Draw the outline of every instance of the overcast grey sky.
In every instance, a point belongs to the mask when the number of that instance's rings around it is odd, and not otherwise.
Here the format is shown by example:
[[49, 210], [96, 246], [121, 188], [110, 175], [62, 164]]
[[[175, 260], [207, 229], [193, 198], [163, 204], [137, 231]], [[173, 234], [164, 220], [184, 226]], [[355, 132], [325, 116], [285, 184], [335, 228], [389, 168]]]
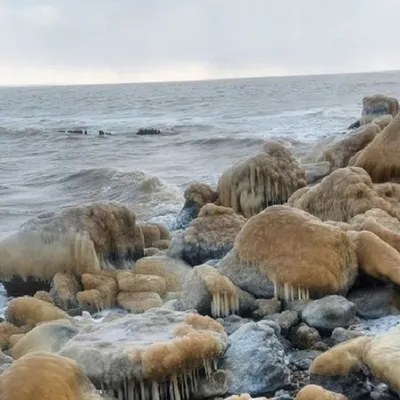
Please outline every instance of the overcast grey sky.
[[276, 75], [351, 72], [394, 69], [400, 69], [399, 30], [400, 0], [127, 0], [0, 0], [0, 84], [98, 83], [197, 79]]

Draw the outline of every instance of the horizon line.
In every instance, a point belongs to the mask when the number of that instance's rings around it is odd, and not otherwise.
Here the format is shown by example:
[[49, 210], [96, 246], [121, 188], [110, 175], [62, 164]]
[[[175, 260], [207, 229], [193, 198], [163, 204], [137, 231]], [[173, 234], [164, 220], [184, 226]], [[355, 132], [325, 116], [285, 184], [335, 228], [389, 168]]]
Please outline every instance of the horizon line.
[[213, 78], [186, 79], [182, 80], [164, 80], [142, 81], [111, 82], [85, 83], [49, 83], [15, 84], [0, 84], [0, 88], [20, 88], [43, 87], [57, 87], [80, 86], [96, 86], [119, 85], [130, 85], [153, 84], [185, 83], [210, 82], [234, 80], [276, 78], [295, 78], [319, 76], [350, 75], [357, 75], [383, 73], [400, 72], [399, 68], [394, 69], [361, 71], [353, 72], [325, 73], [299, 74], [296, 73], [292, 74], [284, 74], [253, 76], [245, 76]]

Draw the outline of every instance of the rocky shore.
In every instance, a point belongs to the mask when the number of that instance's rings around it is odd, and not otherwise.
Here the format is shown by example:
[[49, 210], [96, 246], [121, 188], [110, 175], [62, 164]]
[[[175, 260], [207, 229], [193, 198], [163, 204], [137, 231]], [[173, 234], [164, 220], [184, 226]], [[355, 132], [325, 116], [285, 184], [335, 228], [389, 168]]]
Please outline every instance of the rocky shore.
[[123, 204], [100, 202], [82, 204], [43, 214], [23, 225], [17, 232], [0, 242], [0, 280], [11, 297], [4, 318], [0, 323], [0, 400], [96, 400], [282, 399], [314, 400], [398, 399], [400, 394], [400, 310], [400, 119], [398, 99], [376, 95], [364, 98], [361, 118], [344, 133], [300, 161], [280, 142], [266, 141], [258, 153], [240, 161], [222, 173], [215, 189], [203, 183], [195, 183], [186, 188], [183, 208], [171, 225], [137, 220], [135, 210]]

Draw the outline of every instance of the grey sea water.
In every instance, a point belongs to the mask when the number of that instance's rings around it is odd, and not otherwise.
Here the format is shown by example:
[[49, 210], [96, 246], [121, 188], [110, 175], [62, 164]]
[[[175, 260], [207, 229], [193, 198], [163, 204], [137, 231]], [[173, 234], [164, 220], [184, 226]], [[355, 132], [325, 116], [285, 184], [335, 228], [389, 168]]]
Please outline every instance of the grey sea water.
[[[141, 221], [157, 216], [166, 219], [179, 211], [183, 203], [183, 190], [192, 180], [215, 184], [224, 169], [258, 150], [266, 138], [283, 139], [291, 145], [298, 156], [305, 155], [314, 143], [331, 135], [338, 135], [360, 116], [362, 96], [378, 93], [400, 97], [400, 72], [276, 78], [243, 79], [199, 82], [47, 87], [0, 87], [0, 238], [12, 233], [24, 222], [42, 212], [81, 202], [100, 200], [116, 200], [132, 205]], [[150, 137], [136, 136], [134, 132], [143, 127], [153, 127], [161, 130], [162, 135]], [[60, 129], [87, 129], [88, 135], [61, 133]], [[111, 132], [112, 136], [98, 136], [99, 129]]]

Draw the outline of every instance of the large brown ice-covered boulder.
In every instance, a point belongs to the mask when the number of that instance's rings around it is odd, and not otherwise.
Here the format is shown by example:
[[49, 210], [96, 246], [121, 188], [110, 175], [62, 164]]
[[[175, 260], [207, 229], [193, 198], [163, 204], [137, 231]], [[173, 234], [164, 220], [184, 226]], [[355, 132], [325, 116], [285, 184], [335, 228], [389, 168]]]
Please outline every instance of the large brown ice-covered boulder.
[[12, 363], [13, 364], [0, 375], [0, 398], [3, 400], [50, 400], [54, 399], [61, 400], [101, 400], [103, 398], [90, 381], [84, 374], [76, 362], [68, 358], [47, 352], [36, 352], [27, 355]]
[[400, 183], [400, 160], [398, 156], [400, 149], [400, 114], [397, 114], [389, 125], [378, 134], [376, 136], [359, 154], [354, 163], [354, 166], [363, 168], [371, 177], [372, 181], [376, 183], [387, 182], [391, 182]]
[[306, 186], [306, 178], [304, 170], [288, 149], [281, 144], [273, 141], [267, 141], [260, 152], [254, 156], [238, 163], [225, 171], [220, 178], [218, 184], [218, 191], [220, 203], [223, 206], [232, 208], [236, 212], [243, 215], [248, 218], [260, 212], [269, 206], [276, 204], [284, 204], [294, 192], [298, 189]]
[[325, 223], [308, 213], [288, 206], [271, 206], [259, 214], [249, 219], [237, 237], [232, 252], [226, 256], [227, 262], [222, 261], [217, 271], [229, 278], [234, 284], [255, 295], [261, 295], [252, 291], [251, 276], [261, 286], [266, 279], [274, 283], [274, 297], [289, 299], [302, 299], [315, 298], [332, 294], [346, 293], [353, 285], [357, 275], [358, 269], [355, 247], [350, 238], [342, 229]]
[[65, 208], [59, 211], [42, 214], [22, 226], [19, 231], [0, 242], [0, 278], [9, 294], [15, 296], [27, 293], [32, 295], [39, 290], [49, 290], [52, 279], [58, 273], [68, 273], [79, 276], [85, 273], [92, 273], [108, 267], [117, 268], [124, 268], [125, 264], [135, 261], [144, 255], [144, 244], [143, 235], [140, 228], [136, 223], [136, 215], [129, 207], [117, 203], [92, 203]]
[[344, 376], [361, 370], [362, 366], [366, 365], [371, 373], [378, 379], [387, 384], [393, 391], [400, 392], [400, 365], [399, 361], [400, 355], [400, 331], [398, 327], [388, 332], [374, 336], [364, 336], [353, 339], [337, 345], [316, 358], [313, 362], [310, 368], [311, 374], [323, 376]]
[[348, 222], [358, 214], [362, 214], [371, 209], [376, 208], [382, 209], [391, 215], [396, 217], [400, 217], [400, 208], [398, 203], [389, 201], [383, 194], [381, 190], [373, 184], [369, 175], [364, 169], [356, 167], [347, 167], [338, 169], [325, 178], [318, 184], [312, 187], [306, 187], [299, 190], [292, 195], [287, 204], [293, 207], [301, 209], [325, 221], [330, 220], [335, 221]]
[[318, 158], [318, 162], [327, 161], [330, 163], [332, 170], [345, 167], [347, 166], [351, 157], [366, 147], [376, 136], [381, 130], [377, 124], [373, 123], [361, 127], [355, 133], [350, 133], [332, 142], [324, 149], [322, 155]]

